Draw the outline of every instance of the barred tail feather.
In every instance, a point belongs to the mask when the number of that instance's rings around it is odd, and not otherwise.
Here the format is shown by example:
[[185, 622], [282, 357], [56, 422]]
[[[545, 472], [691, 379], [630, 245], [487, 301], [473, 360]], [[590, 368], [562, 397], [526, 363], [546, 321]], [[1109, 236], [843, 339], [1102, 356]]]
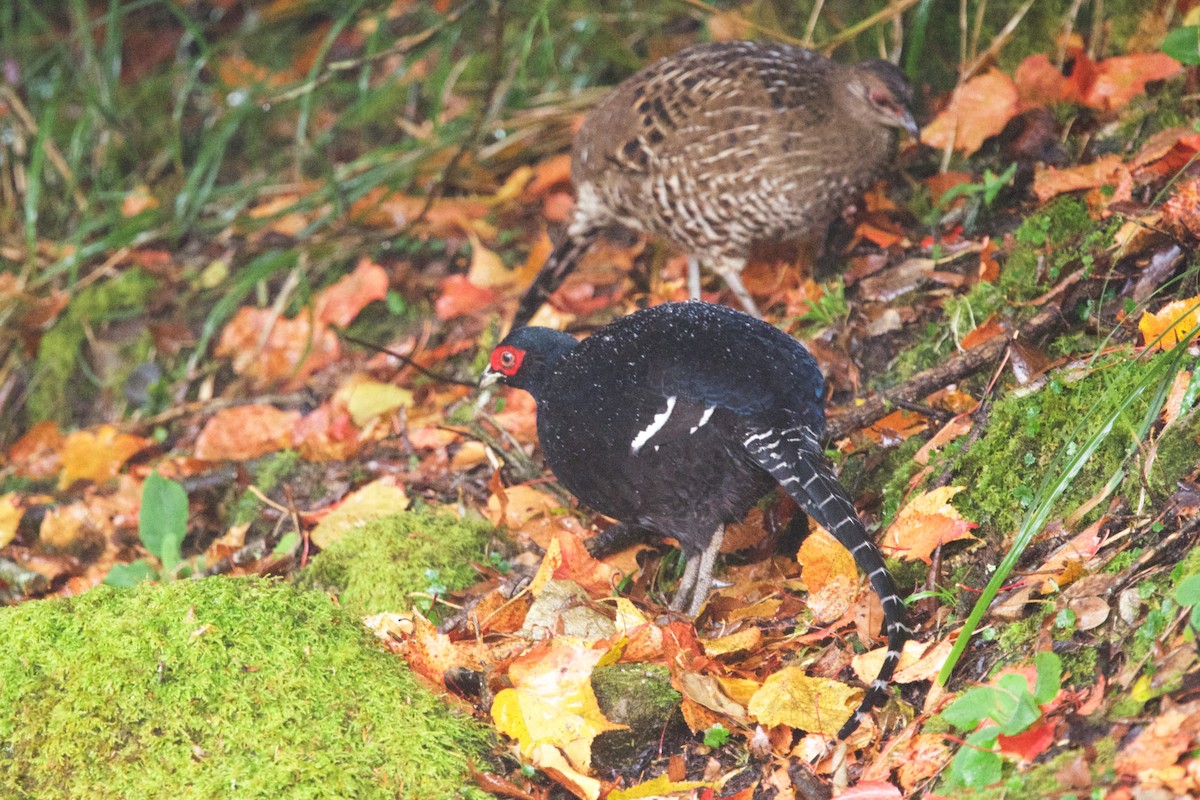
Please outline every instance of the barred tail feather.
[[770, 473], [802, 508], [851, 552], [857, 564], [867, 575], [882, 604], [888, 650], [881, 668], [856, 711], [837, 734], [839, 739], [846, 739], [874, 707], [883, 703], [909, 630], [904, 623], [904, 606], [879, 551], [870, 539], [849, 497], [828, 469], [816, 435], [808, 425], [782, 429], [757, 430], [743, 441], [747, 450], [756, 463]]
[[521, 299], [510, 330], [515, 330], [526, 325], [534, 315], [573, 270], [585, 251], [592, 245], [602, 232], [603, 227], [588, 227], [580, 233], [568, 234], [554, 249]]

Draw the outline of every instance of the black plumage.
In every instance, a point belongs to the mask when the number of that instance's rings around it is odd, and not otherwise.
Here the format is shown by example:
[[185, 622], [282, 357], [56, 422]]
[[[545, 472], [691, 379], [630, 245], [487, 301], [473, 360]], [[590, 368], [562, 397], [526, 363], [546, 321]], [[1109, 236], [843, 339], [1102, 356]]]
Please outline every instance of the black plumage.
[[844, 738], [884, 695], [906, 633], [902, 599], [848, 497], [830, 471], [819, 444], [824, 429], [823, 380], [813, 357], [798, 342], [769, 324], [724, 307], [697, 301], [652, 307], [613, 322], [581, 342], [562, 332], [533, 326], [515, 330], [493, 351], [484, 383], [499, 381], [530, 392], [537, 402], [539, 439], [546, 463], [560, 481], [586, 505], [619, 521], [625, 533], [678, 539], [688, 562], [671, 609], [699, 613], [711, 588], [713, 567], [727, 524], [741, 520], [752, 505], [778, 484], [851, 552], [882, 601], [889, 651], [882, 667], [857, 712], [838, 735]]

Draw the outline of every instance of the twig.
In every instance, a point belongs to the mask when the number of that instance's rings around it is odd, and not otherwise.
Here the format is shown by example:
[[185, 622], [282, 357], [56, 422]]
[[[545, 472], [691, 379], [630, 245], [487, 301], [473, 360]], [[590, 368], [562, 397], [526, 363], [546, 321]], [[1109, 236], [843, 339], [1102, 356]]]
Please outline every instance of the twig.
[[922, 371], [901, 385], [883, 391], [869, 398], [861, 404], [830, 419], [826, 431], [826, 438], [831, 441], [843, 438], [851, 432], [871, 424], [889, 413], [889, 407], [897, 401], [914, 402], [945, 386], [959, 381], [977, 371], [985, 365], [1001, 357], [1012, 341], [1018, 338], [1027, 339], [1039, 337], [1062, 325], [1064, 321], [1059, 306], [1052, 305], [1039, 312], [1011, 336], [997, 337], [953, 357], [944, 364]]
[[838, 33], [824, 44], [821, 48], [821, 52], [827, 55], [844, 43], [856, 37], [859, 33], [876, 25], [893, 19], [899, 16], [908, 9], [917, 4], [921, 0], [894, 0], [887, 7]]

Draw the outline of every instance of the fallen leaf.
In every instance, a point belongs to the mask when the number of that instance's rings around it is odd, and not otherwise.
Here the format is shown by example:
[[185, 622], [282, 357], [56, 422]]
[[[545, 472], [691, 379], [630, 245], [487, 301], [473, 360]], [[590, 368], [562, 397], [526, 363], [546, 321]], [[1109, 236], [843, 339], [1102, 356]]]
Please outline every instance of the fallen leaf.
[[488, 305], [494, 301], [496, 296], [493, 290], [477, 286], [471, 282], [466, 275], [454, 274], [443, 278], [440, 287], [441, 293], [435, 302], [435, 311], [439, 319], [445, 321], [461, 316], [479, 313], [480, 308]]
[[379, 381], [357, 372], [343, 383], [334, 394], [333, 401], [345, 407], [355, 425], [361, 428], [366, 426], [368, 422], [375, 418], [390, 414], [402, 407], [412, 406], [413, 398], [412, 391]]
[[145, 211], [159, 207], [159, 202], [150, 191], [148, 186], [144, 184], [139, 184], [126, 194], [122, 201], [121, 216], [128, 218], [136, 216]]
[[862, 691], [830, 679], [809, 677], [801, 667], [785, 667], [767, 678], [762, 687], [751, 700], [748, 710], [760, 724], [770, 727], [781, 724], [804, 731], [833, 736], [850, 717], [862, 697]]
[[1057, 721], [1049, 721], [1017, 734], [1009, 736], [1001, 733], [998, 737], [998, 747], [1001, 752], [1015, 757], [1022, 762], [1031, 762], [1043, 753], [1054, 743]]
[[1038, 165], [1035, 171], [1033, 189], [1036, 196], [1043, 203], [1059, 194], [1104, 186], [1115, 186], [1128, 178], [1129, 170], [1118, 154], [1107, 154], [1090, 163], [1061, 169], [1053, 166]]
[[194, 451], [195, 457], [210, 461], [242, 461], [292, 447], [294, 442], [294, 430], [302, 415], [298, 411], [280, 409], [265, 404], [249, 404], [220, 410], [208, 419], [196, 440]]
[[1014, 81], [1022, 108], [1053, 105], [1062, 102], [1081, 100], [1078, 85], [1070, 80], [1052, 63], [1047, 55], [1039, 53], [1026, 57], [1018, 66], [1015, 72]]
[[964, 519], [950, 503], [951, 499], [966, 487], [943, 486], [920, 494], [902, 507], [881, 542], [882, 549], [889, 554], [904, 560], [921, 560], [930, 565], [932, 553], [941, 545], [960, 540], [977, 538], [968, 532], [978, 525]]
[[903, 796], [900, 790], [892, 784], [881, 781], [872, 781], [862, 780], [853, 786], [838, 793], [839, 800], [900, 800]]
[[386, 298], [389, 277], [383, 267], [362, 256], [352, 272], [319, 292], [314, 302], [315, 314], [319, 321], [343, 328], [350, 324], [368, 304]]
[[1017, 89], [1011, 78], [993, 67], [987, 72], [972, 78], [956, 90], [948, 107], [938, 114], [932, 122], [921, 130], [921, 142], [940, 150], [949, 145], [966, 156], [975, 153], [986, 139], [1000, 133], [1019, 110]]
[[59, 484], [60, 489], [66, 489], [79, 480], [102, 483], [116, 476], [127, 460], [151, 444], [150, 440], [121, 432], [114, 426], [106, 424], [93, 429], [77, 431], [69, 434], [63, 442], [61, 454], [62, 468]]
[[1084, 105], [1103, 111], [1114, 110], [1123, 107], [1133, 99], [1145, 93], [1145, 87], [1148, 82], [1168, 78], [1182, 71], [1182, 64], [1163, 53], [1142, 53], [1105, 59], [1097, 63], [1092, 79], [1082, 94]]
[[61, 459], [60, 452], [64, 438], [53, 421], [46, 420], [35, 424], [20, 437], [8, 450], [7, 457], [10, 466], [20, 475], [27, 478], [37, 480], [48, 478], [58, 473], [61, 468]]
[[715, 788], [717, 784], [713, 782], [699, 781], [672, 781], [667, 774], [663, 773], [652, 779], [635, 785], [628, 788], [615, 790], [606, 795], [606, 800], [654, 800], [664, 797], [669, 794], [677, 794], [683, 792], [692, 792], [697, 789], [708, 788]]
[[534, 647], [511, 661], [508, 674], [513, 686], [497, 693], [492, 705], [491, 716], [499, 731], [517, 740], [523, 752], [530, 753], [536, 746], [548, 744], [562, 751], [575, 769], [586, 770], [590, 764], [592, 740], [600, 733], [628, 727], [610, 722], [600, 710], [590, 682], [592, 671], [605, 653], [564, 637], [559, 637]]
[[1161, 350], [1170, 350], [1186, 338], [1190, 332], [1200, 324], [1200, 295], [1194, 297], [1169, 302], [1157, 312], [1145, 312], [1139, 322], [1139, 329], [1143, 335], [1145, 346], [1154, 346]]
[[18, 502], [19, 496], [11, 492], [0, 496], [0, 548], [7, 546], [15, 537], [18, 526], [24, 514], [24, 510]]
[[402, 486], [397, 485], [394, 478], [389, 476], [381, 478], [369, 483], [348, 495], [326, 513], [312, 531], [311, 538], [319, 547], [324, 548], [340, 539], [349, 531], [363, 526], [370, 521], [402, 512], [409, 506], [409, 500]]
[[[304, 385], [312, 374], [337, 361], [341, 355], [340, 343], [335, 333], [319, 320], [314, 321], [306, 313], [291, 319], [280, 318], [272, 310], [242, 307], [225, 327], [215, 350], [216, 356], [230, 357], [233, 370], [238, 374], [250, 378], [258, 385], [282, 384], [290, 388]], [[263, 329], [269, 325], [270, 329], [264, 340]]]

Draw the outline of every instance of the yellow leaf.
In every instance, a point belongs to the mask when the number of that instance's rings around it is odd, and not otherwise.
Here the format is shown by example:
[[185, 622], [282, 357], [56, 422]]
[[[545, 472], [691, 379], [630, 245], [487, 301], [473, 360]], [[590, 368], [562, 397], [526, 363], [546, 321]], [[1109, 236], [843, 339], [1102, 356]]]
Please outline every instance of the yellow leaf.
[[755, 626], [748, 626], [732, 634], [701, 642], [706, 654], [714, 657], [752, 650], [758, 646], [762, 640], [761, 630]]
[[4, 547], [14, 539], [20, 521], [24, 512], [15, 501], [16, 495], [11, 492], [0, 497], [0, 548]]
[[1144, 338], [1144, 344], [1148, 346], [1154, 343], [1160, 350], [1170, 350], [1190, 333], [1200, 322], [1200, 295], [1188, 299], [1176, 300], [1167, 304], [1156, 313], [1145, 312], [1139, 322], [1139, 328]]
[[472, 246], [471, 262], [467, 275], [469, 283], [482, 289], [492, 289], [503, 288], [512, 284], [515, 279], [514, 272], [506, 267], [498, 254], [483, 245], [479, 237], [468, 229], [467, 234]]
[[749, 711], [762, 724], [769, 727], [782, 724], [810, 732], [833, 736], [848, 719], [861, 699], [861, 691], [833, 680], [808, 676], [801, 667], [787, 667], [769, 676], [759, 691], [750, 700]]
[[148, 440], [118, 431], [114, 426], [105, 424], [91, 430], [76, 431], [68, 435], [63, 443], [62, 456], [63, 471], [60, 477], [60, 488], [66, 489], [79, 479], [101, 483], [115, 477], [125, 461], [148, 445]]
[[696, 789], [714, 788], [718, 785], [714, 782], [694, 781], [671, 781], [667, 773], [663, 773], [652, 779], [625, 789], [614, 790], [606, 796], [606, 800], [641, 800], [645, 798], [659, 798], [671, 794], [690, 792]]
[[592, 741], [600, 732], [627, 728], [608, 721], [600, 710], [590, 682], [592, 670], [605, 654], [567, 637], [560, 637], [539, 645], [513, 660], [508, 672], [514, 688], [501, 690], [493, 701], [492, 716], [498, 730], [518, 740], [523, 752], [530, 752], [537, 745], [548, 744], [562, 751], [576, 769], [585, 770], [589, 767]]
[[797, 559], [802, 565], [802, 577], [810, 593], [816, 592], [831, 582], [844, 583], [838, 579], [850, 578], [853, 582], [857, 577], [857, 568], [851, 553], [824, 529], [818, 526], [804, 541], [800, 548]]
[[391, 478], [382, 478], [364, 486], [342, 500], [338, 506], [323, 517], [312, 532], [312, 540], [319, 546], [324, 548], [341, 538], [346, 531], [362, 526], [368, 521], [400, 512], [407, 508], [409, 501], [403, 488], [396, 485]]
[[355, 425], [360, 428], [364, 427], [371, 419], [388, 414], [402, 407], [411, 407], [413, 400], [412, 392], [388, 383], [377, 381], [360, 373], [351, 377], [335, 394], [335, 400], [343, 403]]

